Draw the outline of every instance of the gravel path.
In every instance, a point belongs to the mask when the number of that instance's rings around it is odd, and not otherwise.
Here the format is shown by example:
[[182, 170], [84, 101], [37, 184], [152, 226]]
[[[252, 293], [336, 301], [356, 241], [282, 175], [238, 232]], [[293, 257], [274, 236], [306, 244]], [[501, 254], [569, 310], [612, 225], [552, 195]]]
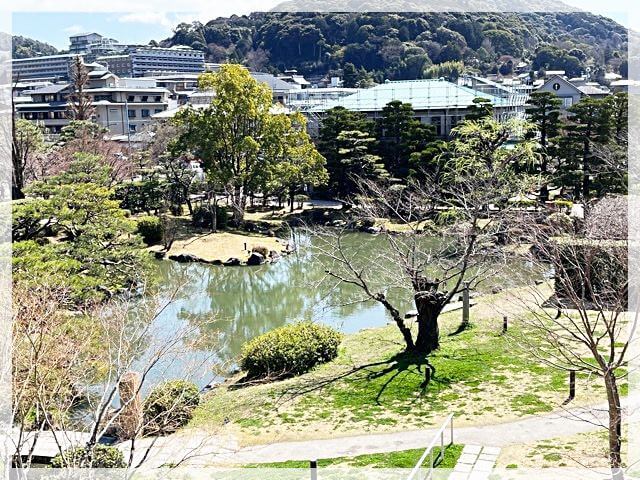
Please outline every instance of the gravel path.
[[[199, 433], [180, 434], [156, 440], [148, 457], [147, 466], [159, 466], [165, 464], [175, 464], [188, 457], [182, 464], [197, 466], [220, 464], [239, 464], [277, 462], [289, 460], [306, 460], [388, 452], [426, 447], [436, 433], [436, 428], [409, 431], [294, 442], [286, 442], [239, 448], [233, 439]], [[487, 447], [503, 447], [509, 445], [522, 444], [594, 431], [607, 424], [607, 407], [603, 404], [598, 406], [562, 410], [543, 415], [524, 418], [520, 420], [490, 425], [456, 428], [454, 419], [454, 442], [460, 444], [472, 444]], [[136, 456], [141, 455], [153, 439], [143, 439], [136, 442]], [[640, 402], [636, 398], [632, 408], [640, 408]], [[127, 443], [120, 447], [127, 452]]]

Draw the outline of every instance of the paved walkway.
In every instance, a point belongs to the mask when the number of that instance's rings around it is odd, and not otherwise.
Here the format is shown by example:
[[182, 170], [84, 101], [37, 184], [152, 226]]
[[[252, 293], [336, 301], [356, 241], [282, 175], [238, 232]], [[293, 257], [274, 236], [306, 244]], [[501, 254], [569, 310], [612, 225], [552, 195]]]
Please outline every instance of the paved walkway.
[[[306, 460], [389, 452], [426, 447], [436, 433], [436, 428], [410, 431], [343, 437], [330, 439], [274, 443], [266, 445], [239, 448], [233, 439], [208, 435], [204, 432], [198, 433], [180, 434], [156, 440], [148, 457], [149, 467], [181, 462], [188, 465], [237, 464], [278, 462], [289, 460]], [[504, 423], [497, 423], [492, 425], [456, 428], [454, 418], [454, 442], [458, 444], [494, 447], [528, 443], [598, 430], [607, 423], [607, 409], [605, 404], [592, 407], [570, 409]], [[136, 455], [141, 455], [153, 439], [141, 439], [136, 442]], [[127, 443], [120, 446], [126, 453]], [[640, 402], [636, 399], [634, 407], [640, 406]], [[186, 456], [190, 459], [182, 462]]]
[[468, 444], [465, 445], [456, 465], [448, 480], [487, 480], [491, 474], [501, 450], [499, 447], [490, 447]]

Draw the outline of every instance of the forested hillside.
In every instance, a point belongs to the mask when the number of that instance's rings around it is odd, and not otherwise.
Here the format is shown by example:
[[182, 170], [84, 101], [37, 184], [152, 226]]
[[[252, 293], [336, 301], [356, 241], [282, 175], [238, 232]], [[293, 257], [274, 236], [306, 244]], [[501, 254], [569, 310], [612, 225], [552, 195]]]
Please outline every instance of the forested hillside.
[[57, 49], [51, 45], [37, 40], [21, 36], [12, 36], [12, 56], [17, 59], [48, 55], [54, 55], [59, 53]]
[[270, 12], [216, 19], [204, 24], [199, 22], [178, 24], [173, 36], [163, 41], [163, 45], [188, 45], [206, 52], [208, 60], [214, 62], [239, 61], [255, 69], [278, 71], [293, 68], [307, 75], [322, 75], [347, 68], [347, 76], [355, 83], [371, 80], [424, 78], [438, 74], [440, 70], [431, 66], [448, 62], [464, 62], [465, 68], [484, 73], [498, 72], [509, 73], [514, 64], [523, 59], [533, 62], [533, 69], [564, 69], [571, 76], [580, 74], [588, 64], [600, 71], [626, 69], [627, 30], [612, 20], [587, 13], [418, 13], [396, 14], [370, 13], [282, 13]]

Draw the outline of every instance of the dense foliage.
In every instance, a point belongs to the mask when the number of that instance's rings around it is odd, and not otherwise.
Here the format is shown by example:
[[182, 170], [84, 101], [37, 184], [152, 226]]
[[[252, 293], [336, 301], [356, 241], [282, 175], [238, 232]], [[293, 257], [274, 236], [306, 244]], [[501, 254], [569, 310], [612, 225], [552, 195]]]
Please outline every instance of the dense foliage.
[[602, 68], [607, 64], [616, 71], [623, 65], [626, 52], [627, 33], [622, 26], [609, 19], [582, 12], [570, 13], [430, 13], [396, 14], [368, 13], [261, 13], [212, 20], [203, 25], [199, 22], [179, 24], [171, 37], [163, 41], [163, 45], [186, 45], [205, 51], [209, 60], [216, 62], [240, 62], [258, 70], [268, 69], [281, 72], [292, 67], [307, 75], [322, 75], [341, 70], [349, 87], [372, 80], [423, 78], [434, 74], [430, 67], [434, 64], [464, 62], [466, 67], [485, 73], [509, 70], [515, 59], [526, 59], [533, 62], [535, 69], [565, 69], [572, 76], [589, 64]]
[[16, 59], [58, 54], [59, 53], [57, 49], [51, 45], [44, 42], [21, 36], [12, 36], [12, 58]]
[[272, 96], [268, 86], [255, 80], [244, 67], [229, 64], [224, 66], [216, 73], [205, 73], [199, 77], [199, 87], [204, 90], [213, 90], [217, 93], [207, 109], [186, 109], [176, 115], [174, 122], [180, 129], [180, 135], [172, 148], [175, 155], [191, 155], [202, 160], [209, 181], [221, 186], [229, 194], [235, 221], [239, 223], [243, 221], [247, 198], [252, 193], [259, 192], [271, 194], [288, 195], [291, 199], [308, 185], [319, 185], [326, 182], [325, 160], [317, 151], [306, 130], [306, 119], [299, 113], [289, 115], [272, 113]]
[[126, 468], [126, 463], [123, 454], [117, 447], [104, 445], [98, 445], [88, 451], [83, 447], [72, 448], [65, 451], [63, 455], [58, 454], [52, 459], [51, 466], [54, 468]]
[[308, 372], [318, 364], [327, 362], [335, 358], [338, 352], [338, 347], [342, 339], [342, 335], [330, 327], [309, 322], [300, 322], [281, 327], [257, 337], [244, 345], [241, 360], [241, 368], [246, 371], [249, 378], [260, 378], [264, 377], [277, 378], [298, 375]]
[[30, 198], [14, 205], [12, 229], [13, 237], [13, 273], [15, 279], [27, 282], [48, 282], [52, 285], [65, 286], [71, 290], [74, 301], [98, 300], [135, 286], [144, 281], [148, 259], [139, 236], [135, 234], [137, 224], [130, 219], [114, 198], [114, 191], [103, 184], [108, 178], [107, 170], [84, 168], [93, 164], [94, 157], [80, 155], [67, 171], [44, 181], [35, 183], [27, 190]]
[[145, 434], [156, 435], [164, 435], [172, 433], [189, 422], [192, 416], [193, 411], [199, 403], [199, 391], [197, 386], [191, 382], [180, 380], [173, 380], [162, 383], [155, 387], [144, 401], [143, 410], [145, 429]]

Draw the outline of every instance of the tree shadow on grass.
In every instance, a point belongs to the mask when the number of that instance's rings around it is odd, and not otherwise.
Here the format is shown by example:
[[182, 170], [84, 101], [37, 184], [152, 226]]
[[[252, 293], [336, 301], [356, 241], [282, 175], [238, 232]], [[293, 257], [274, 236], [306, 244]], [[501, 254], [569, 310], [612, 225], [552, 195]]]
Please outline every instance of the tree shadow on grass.
[[372, 382], [387, 377], [381, 385], [375, 396], [375, 403], [379, 406], [383, 404], [382, 397], [394, 383], [402, 381], [400, 377], [417, 373], [425, 378], [419, 388], [421, 393], [425, 392], [430, 382], [436, 380], [434, 377], [435, 369], [426, 356], [403, 351], [387, 359], [358, 366], [337, 374], [331, 374], [321, 378], [314, 376], [285, 387], [279, 393], [278, 403], [284, 403], [310, 393], [318, 392], [340, 381], [348, 380], [352, 382]]

